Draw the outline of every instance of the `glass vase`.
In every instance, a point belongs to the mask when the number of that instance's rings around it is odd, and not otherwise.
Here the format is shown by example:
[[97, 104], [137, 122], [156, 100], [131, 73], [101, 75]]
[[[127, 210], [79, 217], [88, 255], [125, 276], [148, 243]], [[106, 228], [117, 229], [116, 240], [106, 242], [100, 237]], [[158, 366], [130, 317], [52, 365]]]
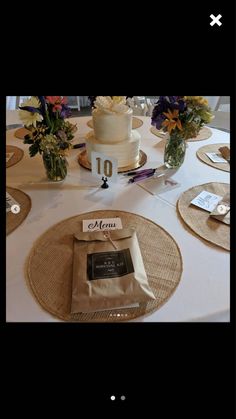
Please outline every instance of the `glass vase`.
[[172, 132], [170, 135], [169, 139], [167, 139], [167, 142], [165, 147], [164, 158], [164, 162], [166, 167], [171, 169], [178, 168], [183, 164], [185, 156], [186, 150], [186, 142], [181, 136], [181, 134], [177, 134]]
[[43, 153], [43, 160], [46, 171], [47, 176], [49, 180], [51, 180], [55, 182], [64, 180], [66, 178], [67, 172], [67, 166], [68, 164], [66, 159], [64, 156], [53, 154], [55, 153]]

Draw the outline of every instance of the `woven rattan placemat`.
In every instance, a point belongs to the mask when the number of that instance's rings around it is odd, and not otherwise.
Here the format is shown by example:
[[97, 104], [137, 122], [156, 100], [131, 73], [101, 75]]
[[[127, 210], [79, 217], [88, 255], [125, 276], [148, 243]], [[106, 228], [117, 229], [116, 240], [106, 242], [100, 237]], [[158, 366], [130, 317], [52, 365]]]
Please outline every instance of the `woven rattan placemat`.
[[209, 139], [212, 135], [212, 133], [211, 129], [207, 127], [203, 127], [200, 131], [200, 132], [196, 138], [194, 138], [187, 140], [189, 142], [200, 141]]
[[[115, 211], [105, 210], [86, 213], [67, 219], [52, 227], [38, 239], [32, 250], [28, 261], [27, 274], [30, 286], [37, 300], [43, 308], [53, 315], [65, 321], [90, 322], [114, 322], [134, 319], [152, 312], [161, 307], [171, 296], [180, 282], [182, 271], [182, 259], [180, 251], [175, 241], [168, 233], [155, 223], [138, 215], [122, 211]], [[130, 227], [136, 228], [138, 238], [149, 283], [157, 299], [151, 301], [147, 304], [142, 304], [137, 308], [122, 309], [85, 314], [81, 313], [74, 315], [70, 314], [72, 287], [73, 249], [73, 234], [82, 230], [82, 219], [112, 218], [121, 217], [123, 228]]]
[[17, 147], [9, 145], [7, 145], [6, 148], [6, 153], [14, 153], [13, 155], [7, 163], [6, 161], [6, 166], [7, 168], [12, 166], [18, 163], [22, 159], [24, 155], [24, 151], [21, 149]]
[[[195, 138], [194, 138], [187, 140], [189, 142], [200, 141], [209, 139], [212, 135], [212, 131], [207, 127], [203, 127], [200, 132], [198, 136]], [[152, 126], [150, 129], [150, 132], [158, 137], [162, 138], [163, 139], [168, 139], [169, 135], [161, 130], [157, 130], [156, 128]]]
[[229, 184], [223, 183], [219, 183], [213, 182], [193, 187], [182, 194], [178, 202], [177, 207], [180, 215], [185, 223], [199, 236], [209, 242], [229, 251], [230, 249], [230, 226], [223, 223], [211, 217], [208, 212], [191, 204], [191, 201], [199, 194], [204, 190], [218, 195], [224, 197], [225, 194], [230, 192]]
[[229, 144], [227, 143], [221, 143], [217, 144], [212, 144], [201, 147], [196, 153], [198, 158], [202, 161], [208, 165], [220, 170], [229, 172], [230, 170], [230, 165], [228, 162], [222, 163], [216, 163], [212, 162], [208, 156], [204, 153], [219, 153], [220, 155], [219, 149], [220, 147], [224, 147], [225, 146], [229, 147]]
[[29, 196], [22, 191], [18, 189], [7, 187], [6, 190], [16, 201], [19, 204], [20, 208], [20, 212], [17, 214], [13, 214], [11, 211], [6, 214], [6, 232], [7, 236], [9, 234], [17, 228], [25, 219], [30, 211], [31, 207], [31, 200]]
[[23, 140], [24, 140], [25, 135], [27, 135], [30, 131], [23, 127], [18, 129], [17, 129], [14, 134], [16, 138]]

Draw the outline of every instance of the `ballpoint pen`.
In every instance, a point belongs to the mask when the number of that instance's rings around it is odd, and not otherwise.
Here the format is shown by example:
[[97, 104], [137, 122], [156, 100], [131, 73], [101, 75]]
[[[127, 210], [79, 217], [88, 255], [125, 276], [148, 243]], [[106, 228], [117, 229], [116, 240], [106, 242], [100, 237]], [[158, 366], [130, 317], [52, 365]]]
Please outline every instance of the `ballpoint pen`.
[[80, 148], [85, 147], [86, 143], [81, 143], [73, 145], [73, 149], [77, 149]]
[[147, 179], [151, 177], [158, 178], [165, 175], [165, 173], [157, 173], [155, 168], [153, 171], [149, 173], [142, 173], [137, 175], [130, 179], [128, 183], [136, 183], [143, 180]]
[[157, 169], [143, 169], [141, 170], [129, 172], [124, 174], [124, 176], [134, 176], [143, 174], [154, 173], [154, 171]]

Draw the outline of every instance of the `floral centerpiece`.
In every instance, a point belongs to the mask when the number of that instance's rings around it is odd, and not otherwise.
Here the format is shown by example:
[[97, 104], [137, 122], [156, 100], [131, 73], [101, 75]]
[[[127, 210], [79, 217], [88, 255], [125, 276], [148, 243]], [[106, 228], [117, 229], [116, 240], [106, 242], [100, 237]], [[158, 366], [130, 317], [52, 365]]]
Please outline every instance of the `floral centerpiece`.
[[20, 107], [19, 116], [25, 127], [29, 132], [24, 138], [24, 144], [30, 144], [29, 151], [31, 158], [38, 153], [42, 154], [45, 167], [49, 179], [55, 181], [63, 180], [67, 174], [66, 150], [72, 147], [71, 142], [78, 127], [65, 119], [71, 115], [71, 111], [67, 104], [67, 98], [59, 96], [33, 96], [23, 102]]
[[167, 167], [172, 168], [177, 168], [183, 163], [186, 149], [186, 140], [197, 137], [202, 127], [213, 119], [212, 112], [207, 100], [200, 96], [161, 96], [155, 105], [152, 116], [152, 125], [156, 127], [159, 131], [161, 129], [170, 134], [165, 149], [164, 161]]

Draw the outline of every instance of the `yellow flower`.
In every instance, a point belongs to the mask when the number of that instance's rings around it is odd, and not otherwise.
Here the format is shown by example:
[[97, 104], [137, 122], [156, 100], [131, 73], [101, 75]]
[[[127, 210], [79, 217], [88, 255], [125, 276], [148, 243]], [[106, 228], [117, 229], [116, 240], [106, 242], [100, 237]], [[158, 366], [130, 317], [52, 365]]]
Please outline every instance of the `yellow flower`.
[[126, 102], [126, 97], [124, 96], [113, 96], [112, 100], [113, 100], [114, 103], [119, 104], [125, 104]]
[[194, 103], [199, 105], [208, 106], [208, 100], [203, 98], [202, 96], [185, 96], [184, 99], [188, 101], [194, 102]]
[[[37, 112], [31, 112], [24, 110], [20, 110], [19, 113], [19, 117], [22, 121], [24, 125], [24, 126], [28, 127], [33, 126], [36, 128], [36, 124], [37, 122], [41, 122], [43, 119], [42, 115]], [[38, 109], [40, 107], [40, 103], [38, 99], [35, 97], [31, 97], [31, 98], [24, 101], [21, 105], [21, 107], [30, 106]]]
[[168, 132], [171, 134], [171, 131], [177, 127], [180, 130], [184, 129], [182, 127], [181, 121], [178, 119], [179, 115], [179, 110], [176, 110], [176, 108], [173, 112], [170, 110], [167, 111], [169, 112], [163, 112], [163, 113], [167, 118], [162, 124], [163, 127], [167, 127]]

